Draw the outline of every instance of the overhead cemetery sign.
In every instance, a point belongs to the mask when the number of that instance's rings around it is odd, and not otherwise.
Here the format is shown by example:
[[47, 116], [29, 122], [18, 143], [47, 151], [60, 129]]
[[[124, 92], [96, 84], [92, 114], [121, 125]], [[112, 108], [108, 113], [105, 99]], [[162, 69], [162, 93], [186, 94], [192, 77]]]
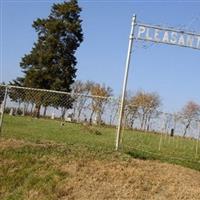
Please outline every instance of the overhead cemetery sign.
[[172, 28], [164, 28], [159, 26], [155, 26], [144, 24], [137, 23], [136, 37], [134, 38], [141, 40], [151, 41], [152, 42], [163, 43], [172, 45], [176, 45], [184, 47], [189, 47], [195, 49], [199, 49], [200, 51], [200, 34], [198, 34], [191, 32], [187, 32], [180, 30], [176, 30]]
[[124, 78], [123, 87], [120, 105], [119, 115], [119, 119], [116, 137], [116, 149], [117, 151], [122, 140], [121, 136], [121, 132], [123, 119], [125, 102], [125, 98], [127, 82], [131, 55], [133, 47], [133, 43], [134, 39], [148, 41], [158, 43], [162, 43], [166, 44], [179, 46], [183, 47], [187, 47], [195, 49], [200, 50], [200, 34], [198, 34], [194, 32], [187, 32], [185, 31], [172, 28], [167, 28], [159, 26], [145, 24], [139, 23], [136, 22], [136, 16], [134, 15], [132, 19], [131, 30], [129, 39], [129, 43], [127, 56], [125, 70]]

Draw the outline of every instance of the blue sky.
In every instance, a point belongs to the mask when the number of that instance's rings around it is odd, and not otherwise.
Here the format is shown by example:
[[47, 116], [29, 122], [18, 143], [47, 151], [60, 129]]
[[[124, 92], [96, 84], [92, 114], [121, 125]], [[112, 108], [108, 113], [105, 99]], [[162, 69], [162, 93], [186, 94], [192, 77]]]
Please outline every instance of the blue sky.
[[[80, 0], [79, 3], [83, 10], [81, 14], [83, 21], [84, 42], [78, 50], [76, 55], [78, 60], [77, 69], [78, 67], [77, 79], [84, 80], [92, 80], [96, 82], [103, 83], [112, 87], [115, 95], [119, 95], [121, 91], [128, 44], [128, 38], [130, 30], [131, 17], [135, 12], [138, 21], [146, 23], [181, 28], [193, 31], [200, 32], [200, 2], [196, 1], [114, 1]], [[163, 105], [163, 109], [170, 112], [177, 111], [189, 100], [193, 100], [200, 104], [200, 51], [187, 48], [178, 47], [140, 42], [135, 41], [133, 50], [128, 83], [128, 89], [134, 92], [140, 89], [147, 91], [159, 93], [162, 99]], [[7, 82], [22, 74], [19, 65], [20, 60], [23, 55], [29, 53], [37, 36], [31, 25], [34, 20], [39, 17], [42, 18], [48, 16], [52, 4], [59, 1], [36, 1], [1, 0], [1, 44], [1, 61], [1, 81]]]

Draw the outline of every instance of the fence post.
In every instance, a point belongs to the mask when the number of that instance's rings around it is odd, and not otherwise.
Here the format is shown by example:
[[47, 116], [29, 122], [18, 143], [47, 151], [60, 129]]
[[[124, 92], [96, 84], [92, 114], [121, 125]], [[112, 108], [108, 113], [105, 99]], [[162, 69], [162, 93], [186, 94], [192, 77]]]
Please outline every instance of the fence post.
[[196, 141], [195, 155], [196, 159], [198, 156], [198, 149], [199, 145], [200, 133], [200, 121], [198, 125], [199, 125], [198, 137]]
[[6, 84], [5, 89], [4, 100], [3, 101], [1, 110], [0, 125], [0, 135], [2, 132], [3, 120], [5, 108], [6, 107], [6, 103], [8, 92], [8, 87]]
[[158, 150], [160, 151], [161, 150], [161, 146], [163, 141], [163, 136], [165, 129], [165, 122], [166, 114], [164, 113], [162, 113], [163, 117], [162, 125], [161, 126], [161, 130], [159, 144]]

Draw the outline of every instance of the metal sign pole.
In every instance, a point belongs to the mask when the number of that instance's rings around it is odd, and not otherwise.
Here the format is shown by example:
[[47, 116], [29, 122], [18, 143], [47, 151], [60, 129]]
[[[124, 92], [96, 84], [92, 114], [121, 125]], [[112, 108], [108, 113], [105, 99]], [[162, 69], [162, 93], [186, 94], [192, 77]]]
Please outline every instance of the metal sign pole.
[[200, 121], [199, 123], [199, 130], [198, 137], [196, 141], [196, 148], [195, 157], [198, 157], [198, 150], [200, 137]]
[[116, 151], [117, 149], [118, 151], [121, 139], [121, 137], [122, 121], [124, 113], [124, 109], [126, 89], [128, 77], [129, 68], [131, 56], [133, 46], [134, 36], [134, 30], [136, 23], [136, 16], [135, 14], [132, 18], [131, 29], [129, 40], [129, 43], [127, 56], [125, 69], [125, 73], [124, 77], [123, 86], [122, 94], [120, 107], [119, 118], [117, 131], [116, 138]]
[[6, 107], [6, 103], [8, 91], [8, 86], [6, 86], [5, 89], [4, 99], [2, 105], [1, 115], [0, 120], [0, 135], [2, 131], [3, 120], [5, 107]]

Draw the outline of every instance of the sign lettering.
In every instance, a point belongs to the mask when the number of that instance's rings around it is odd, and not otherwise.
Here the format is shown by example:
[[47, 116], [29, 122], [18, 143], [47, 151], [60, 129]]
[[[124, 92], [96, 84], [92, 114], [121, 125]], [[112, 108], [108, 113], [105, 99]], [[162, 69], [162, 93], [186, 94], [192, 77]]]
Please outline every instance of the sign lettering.
[[200, 36], [199, 34], [189, 33], [185, 33], [187, 32], [173, 30], [152, 26], [152, 27], [149, 25], [138, 25], [138, 28], [136, 32], [136, 39], [149, 41], [153, 42], [170, 44], [175, 45], [181, 46], [194, 48], [196, 49], [200, 49]]

